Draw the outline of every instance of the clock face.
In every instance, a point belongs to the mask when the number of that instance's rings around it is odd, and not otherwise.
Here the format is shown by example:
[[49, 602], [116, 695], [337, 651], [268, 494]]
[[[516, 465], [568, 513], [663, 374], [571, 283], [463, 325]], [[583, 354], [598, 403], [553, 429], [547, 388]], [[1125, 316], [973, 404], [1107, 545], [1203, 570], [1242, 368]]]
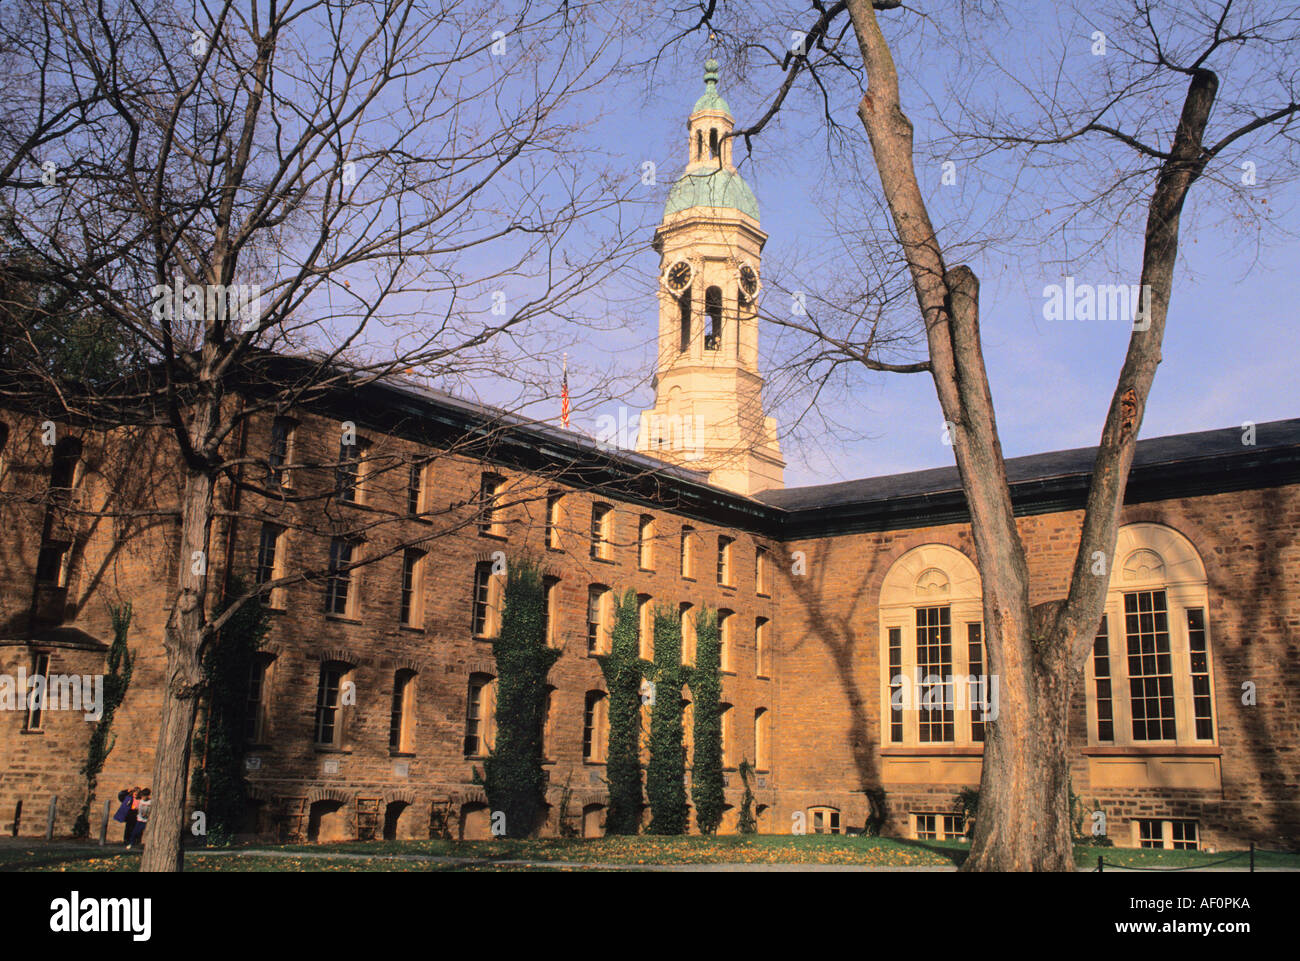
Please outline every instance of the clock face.
[[750, 264], [745, 264], [740, 268], [739, 275], [739, 280], [741, 289], [748, 297], [752, 298], [757, 291], [759, 279], [757, 271]]
[[692, 275], [692, 269], [686, 261], [677, 261], [669, 270], [667, 274], [667, 285], [672, 291], [679, 293], [685, 290], [689, 285]]

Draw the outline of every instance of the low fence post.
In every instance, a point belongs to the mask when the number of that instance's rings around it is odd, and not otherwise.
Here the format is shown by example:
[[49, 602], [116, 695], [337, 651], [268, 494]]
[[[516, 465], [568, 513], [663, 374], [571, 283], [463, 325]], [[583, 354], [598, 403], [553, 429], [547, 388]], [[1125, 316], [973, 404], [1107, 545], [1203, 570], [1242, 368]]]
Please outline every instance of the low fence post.
[[57, 794], [51, 797], [48, 814], [47, 825], [45, 836], [45, 840], [52, 840], [53, 838], [57, 809]]
[[105, 801], [103, 818], [102, 820], [99, 841], [99, 846], [105, 846], [112, 809], [112, 800], [110, 799]]
[[1097, 859], [1097, 873], [1104, 873], [1103, 864], [1103, 856], [1099, 855]]

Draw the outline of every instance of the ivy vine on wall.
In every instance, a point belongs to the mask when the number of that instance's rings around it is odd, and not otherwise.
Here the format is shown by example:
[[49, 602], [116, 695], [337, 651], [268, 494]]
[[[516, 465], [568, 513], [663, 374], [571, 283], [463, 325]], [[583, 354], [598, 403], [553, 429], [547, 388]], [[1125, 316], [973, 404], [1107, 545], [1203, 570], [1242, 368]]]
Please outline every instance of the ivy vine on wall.
[[605, 677], [608, 690], [609, 728], [606, 771], [610, 802], [606, 818], [606, 835], [634, 835], [638, 833], [643, 803], [640, 755], [642, 662], [639, 656], [640, 639], [637, 594], [628, 589], [619, 600], [610, 653], [597, 658]]
[[721, 822], [725, 798], [722, 763], [721, 712], [721, 642], [717, 610], [703, 609], [697, 616], [697, 662], [690, 674], [690, 685], [694, 700], [694, 750], [691, 785], [697, 825], [702, 834], [710, 835], [716, 832]]
[[[255, 599], [244, 604], [222, 628], [215, 643], [209, 645], [202, 658], [208, 694], [201, 707], [192, 749], [196, 760], [190, 790], [195, 809], [205, 814], [207, 844], [215, 846], [231, 844], [244, 818], [247, 788], [244, 765], [247, 748], [248, 695], [251, 670], [269, 627], [269, 617], [260, 599]], [[245, 593], [246, 587], [242, 579], [234, 577], [226, 593], [227, 598], [236, 598]]]
[[651, 711], [650, 734], [650, 753], [646, 774], [646, 792], [651, 812], [648, 833], [663, 835], [685, 834], [688, 816], [685, 785], [685, 750], [683, 742], [682, 708], [681, 691], [686, 677], [681, 662], [682, 639], [679, 614], [671, 608], [658, 607], [654, 615], [654, 659], [649, 678], [655, 683], [655, 704]]
[[522, 558], [508, 563], [500, 630], [493, 644], [497, 672], [496, 725], [495, 748], [484, 764], [483, 785], [494, 820], [498, 812], [504, 814], [505, 837], [525, 837], [535, 834], [544, 822], [546, 782], [543, 752], [547, 675], [561, 652], [545, 644], [545, 595], [541, 571], [534, 561]]

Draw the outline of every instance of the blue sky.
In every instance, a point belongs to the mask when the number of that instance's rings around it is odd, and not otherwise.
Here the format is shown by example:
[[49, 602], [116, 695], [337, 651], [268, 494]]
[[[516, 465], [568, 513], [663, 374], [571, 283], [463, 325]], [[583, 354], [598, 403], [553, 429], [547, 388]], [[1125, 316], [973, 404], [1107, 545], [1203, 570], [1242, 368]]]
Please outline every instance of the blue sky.
[[[1293, 321], [1300, 298], [1300, 241], [1273, 224], [1261, 232], [1239, 226], [1219, 184], [1206, 179], [1196, 185], [1184, 221], [1180, 261], [1163, 354], [1141, 434], [1146, 437], [1300, 416], [1295, 372], [1300, 339]], [[1042, 288], [1070, 274], [1095, 283], [1137, 283], [1141, 252], [1133, 241], [1145, 220], [1144, 204], [1113, 218], [1126, 226], [1105, 256], [1070, 260], [1068, 249], [992, 244], [967, 260], [982, 280], [982, 335], [1004, 448], [1008, 456], [1095, 444], [1127, 343], [1128, 326], [1116, 321], [1045, 321]], [[846, 429], [810, 427], [784, 440], [789, 486], [952, 464], [951, 449], [941, 443], [941, 416], [928, 375], [888, 375], [861, 371], [823, 402]], [[758, 138], [743, 172], [757, 195], [768, 240], [763, 263], [812, 262], [814, 288], [836, 261], [821, 254], [834, 244], [834, 219], [824, 198], [846, 189], [855, 172], [825, 161], [817, 103], [799, 96], [787, 106], [788, 115]], [[684, 161], [684, 119], [702, 86], [700, 65], [710, 48], [703, 43], [646, 77], [605, 88], [604, 103], [625, 105], [597, 125], [598, 136], [636, 172], [647, 158], [661, 168], [656, 204]], [[659, 270], [647, 227], [645, 248], [626, 282], [624, 329], [572, 363], [638, 375], [649, 371], [656, 317], [652, 286]], [[959, 168], [958, 192], [944, 196], [937, 168], [923, 187], [942, 235], [949, 216], [986, 226], [990, 207], [1006, 194], [996, 179], [1009, 177], [1013, 166], [1001, 160]], [[1087, 25], [1055, 19], [1010, 52], [1028, 68], [1094, 69], [1087, 56]], [[755, 118], [775, 85], [776, 71], [752, 66], [743, 84], [729, 71], [724, 51], [721, 89], [741, 125]], [[904, 93], [947, 88], [944, 61], [900, 40], [896, 53], [905, 76]], [[1061, 191], [1055, 175], [1031, 170], [1014, 190], [1017, 204], [1051, 207]], [[1284, 226], [1298, 199], [1295, 184], [1270, 180], [1265, 165], [1253, 196], [1265, 199]], [[924, 96], [907, 107], [923, 140], [929, 131]], [[843, 123], [853, 123], [857, 96], [848, 88], [835, 111]], [[1225, 98], [1234, 95], [1229, 85], [1250, 71], [1237, 60], [1223, 76]], [[626, 396], [631, 406], [649, 406], [652, 394], [644, 381]], [[1056, 41], [1070, 47], [1077, 35], [1084, 40], [1071, 59], [1053, 54]], [[865, 157], [866, 186], [875, 191], [874, 173]], [[760, 332], [767, 346], [777, 338], [770, 325]]]

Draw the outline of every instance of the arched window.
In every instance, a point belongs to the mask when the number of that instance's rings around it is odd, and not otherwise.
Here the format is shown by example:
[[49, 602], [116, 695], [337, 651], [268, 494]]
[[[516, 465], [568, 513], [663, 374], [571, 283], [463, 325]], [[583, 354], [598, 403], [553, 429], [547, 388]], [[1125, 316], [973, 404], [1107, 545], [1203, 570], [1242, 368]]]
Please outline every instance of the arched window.
[[692, 333], [691, 325], [692, 321], [691, 313], [692, 309], [691, 291], [688, 289], [682, 293], [678, 299], [680, 326], [680, 339], [679, 350], [684, 353], [689, 349]]
[[586, 763], [603, 763], [606, 758], [608, 731], [607, 697], [603, 691], [591, 690], [586, 693], [584, 704], [583, 743], [583, 758]]
[[1120, 528], [1104, 613], [1089, 661], [1088, 722], [1090, 743], [1099, 745], [1212, 744], [1216, 742], [1213, 665], [1208, 618], [1207, 578], [1199, 554], [1187, 538], [1167, 526], [1143, 522]]
[[703, 160], [703, 131], [697, 128], [695, 137], [696, 147], [695, 154], [696, 160]]
[[929, 745], [972, 746], [982, 742], [984, 721], [993, 714], [991, 700], [998, 694], [990, 679], [986, 683], [982, 636], [982, 604], [980, 579], [974, 563], [960, 551], [946, 545], [928, 544], [909, 551], [893, 563], [882, 584], [880, 601], [881, 663], [887, 667], [881, 674], [882, 717], [886, 719], [882, 736], [883, 744], [909, 746]]
[[705, 350], [717, 350], [721, 348], [722, 338], [722, 292], [720, 287], [711, 286], [706, 289], [705, 296], [705, 312], [710, 321], [709, 334], [705, 336], [704, 346]]
[[709, 140], [710, 158], [715, 160], [718, 156], [718, 148], [719, 142], [718, 133], [716, 128], [711, 128]]

